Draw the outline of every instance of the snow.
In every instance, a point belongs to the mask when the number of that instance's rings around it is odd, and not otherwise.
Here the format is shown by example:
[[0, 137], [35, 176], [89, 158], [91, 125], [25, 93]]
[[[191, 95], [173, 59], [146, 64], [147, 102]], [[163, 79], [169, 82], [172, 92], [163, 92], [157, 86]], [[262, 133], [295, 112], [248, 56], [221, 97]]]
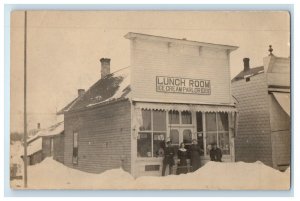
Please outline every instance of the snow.
[[[178, 175], [172, 175], [164, 177], [144, 176], [136, 179], [120, 168], [106, 171], [100, 174], [91, 174], [67, 167], [62, 164], [57, 162], [51, 158], [46, 158], [42, 163], [28, 167], [28, 187], [31, 189], [242, 189], [240, 190], [253, 189], [288, 190], [290, 185], [290, 169], [288, 168], [284, 173], [267, 166], [260, 162], [252, 163], [236, 162], [238, 163], [225, 163], [209, 162], [197, 171], [193, 173]], [[17, 188], [22, 188], [22, 180], [13, 181], [11, 185]]]
[[44, 129], [38, 132], [37, 135], [38, 136], [52, 136], [61, 134], [64, 130], [64, 122], [60, 122], [56, 124], [55, 124], [50, 127], [46, 129]]
[[30, 143], [28, 144], [27, 149], [27, 154], [28, 156], [33, 154], [41, 150], [42, 150], [42, 138], [40, 137]]

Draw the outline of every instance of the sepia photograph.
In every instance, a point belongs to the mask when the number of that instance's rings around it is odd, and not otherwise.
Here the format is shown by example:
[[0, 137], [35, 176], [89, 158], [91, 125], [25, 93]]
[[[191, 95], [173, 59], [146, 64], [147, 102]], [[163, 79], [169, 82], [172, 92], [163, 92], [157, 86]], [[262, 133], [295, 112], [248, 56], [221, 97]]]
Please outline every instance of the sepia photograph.
[[289, 190], [291, 186], [291, 86], [291, 30], [290, 13], [286, 11], [103, 11], [14, 10], [10, 16], [10, 188], [15, 189], [47, 189], [140, 190]]

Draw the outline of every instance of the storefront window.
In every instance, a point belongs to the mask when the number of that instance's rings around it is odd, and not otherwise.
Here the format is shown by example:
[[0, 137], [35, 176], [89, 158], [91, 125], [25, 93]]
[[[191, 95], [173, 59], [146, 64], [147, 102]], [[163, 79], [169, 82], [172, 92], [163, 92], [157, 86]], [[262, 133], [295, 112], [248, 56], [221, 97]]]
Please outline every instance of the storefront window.
[[166, 112], [164, 111], [153, 111], [153, 130], [156, 131], [166, 131]]
[[218, 147], [222, 150], [223, 154], [226, 155], [230, 154], [229, 132], [229, 130], [228, 113], [207, 113], [205, 114], [206, 120], [205, 118], [206, 124], [206, 154], [209, 155], [209, 152], [211, 148], [211, 144], [216, 143]]
[[151, 147], [151, 133], [139, 133], [138, 137], [137, 146], [138, 156], [141, 157], [150, 157], [152, 156]]
[[206, 131], [217, 131], [216, 117], [216, 113], [206, 113]]
[[164, 111], [142, 110], [142, 114], [143, 124], [140, 128], [140, 131], [138, 135], [137, 144], [137, 153], [138, 157], [149, 157], [160, 156], [160, 148], [162, 148], [163, 147], [166, 136], [166, 112]]
[[142, 110], [142, 122], [143, 122], [141, 127], [140, 128], [141, 131], [148, 130], [146, 131], [151, 130], [151, 110]]
[[191, 112], [187, 111], [185, 111], [181, 112], [182, 125], [183, 124], [192, 124], [192, 117]]
[[179, 124], [179, 112], [177, 111], [169, 111], [169, 124]]

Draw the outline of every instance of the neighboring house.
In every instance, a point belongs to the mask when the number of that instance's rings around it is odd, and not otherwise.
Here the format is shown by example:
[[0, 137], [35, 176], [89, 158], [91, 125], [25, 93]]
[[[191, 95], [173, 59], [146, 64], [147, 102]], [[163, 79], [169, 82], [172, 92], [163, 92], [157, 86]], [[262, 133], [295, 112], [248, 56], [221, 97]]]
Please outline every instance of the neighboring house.
[[244, 70], [239, 73], [236, 77], [232, 79], [232, 93], [237, 101], [237, 108], [239, 112], [238, 119], [238, 129], [235, 141], [236, 160], [249, 162], [260, 161], [272, 167], [282, 170], [286, 169], [290, 164], [291, 143], [290, 122], [290, 58], [277, 57], [272, 54], [272, 48], [270, 48], [270, 55], [264, 59], [264, 65], [259, 67], [251, 68], [250, 67], [248, 58], [244, 58]]
[[209, 161], [209, 151], [212, 143], [216, 143], [223, 151], [223, 161], [234, 161], [234, 150], [235, 118], [236, 110], [232, 99], [230, 87], [230, 71], [229, 67], [230, 53], [238, 48], [233, 46], [215, 44], [134, 33], [129, 33], [124, 37], [130, 40], [131, 62], [130, 66], [110, 74], [110, 59], [101, 58], [101, 78], [86, 91], [81, 90], [78, 97], [59, 112], [59, 114], [64, 114], [65, 129], [64, 148], [64, 165], [88, 172], [99, 173], [109, 169], [122, 167], [126, 171], [130, 172], [135, 177], [143, 175], [161, 175], [162, 159], [158, 153], [163, 142], [167, 139], [171, 139], [173, 147], [177, 148], [182, 141], [188, 147], [191, 143], [192, 139], [196, 139], [204, 151], [201, 157], [202, 163]]
[[36, 135], [31, 138], [27, 140], [28, 147], [27, 148], [27, 154], [29, 163], [27, 164], [32, 165], [33, 165], [40, 162], [45, 158], [51, 156], [56, 160], [62, 163], [63, 163], [64, 149], [64, 122], [60, 122], [46, 129], [42, 129], [37, 132]]

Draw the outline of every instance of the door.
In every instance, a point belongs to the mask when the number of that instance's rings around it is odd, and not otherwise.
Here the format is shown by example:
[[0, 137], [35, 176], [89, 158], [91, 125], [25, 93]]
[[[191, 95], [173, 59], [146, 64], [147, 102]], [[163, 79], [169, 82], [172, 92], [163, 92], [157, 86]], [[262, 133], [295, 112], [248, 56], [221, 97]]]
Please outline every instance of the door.
[[170, 127], [170, 139], [172, 143], [172, 146], [176, 148], [176, 152], [182, 142], [185, 144], [186, 148], [190, 148], [189, 147], [191, 144], [193, 139], [196, 139], [196, 136], [193, 136], [193, 127], [189, 126], [190, 127], [184, 126], [178, 126], [176, 127]]

